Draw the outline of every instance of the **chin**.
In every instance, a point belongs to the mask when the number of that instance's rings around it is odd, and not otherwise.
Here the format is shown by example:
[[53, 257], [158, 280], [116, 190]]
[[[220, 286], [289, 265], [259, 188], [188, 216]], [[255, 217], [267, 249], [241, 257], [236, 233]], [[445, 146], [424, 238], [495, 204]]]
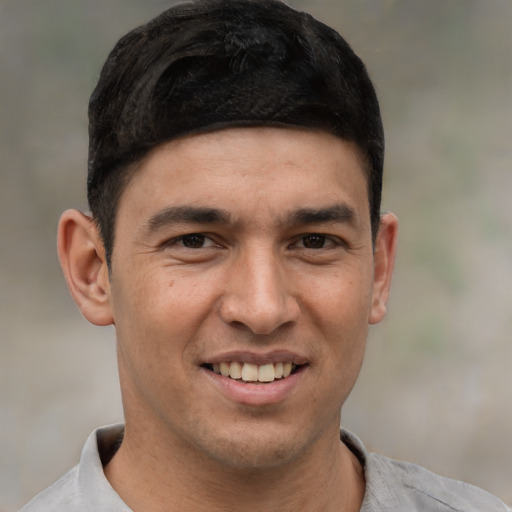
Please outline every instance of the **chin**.
[[261, 425], [252, 428], [247, 426], [231, 432], [225, 432], [218, 436], [209, 436], [207, 446], [203, 447], [211, 459], [224, 467], [247, 471], [277, 468], [290, 463], [298, 458], [306, 450], [310, 443], [298, 436], [296, 432], [283, 432], [282, 430], [277, 432], [273, 428], [265, 433]]

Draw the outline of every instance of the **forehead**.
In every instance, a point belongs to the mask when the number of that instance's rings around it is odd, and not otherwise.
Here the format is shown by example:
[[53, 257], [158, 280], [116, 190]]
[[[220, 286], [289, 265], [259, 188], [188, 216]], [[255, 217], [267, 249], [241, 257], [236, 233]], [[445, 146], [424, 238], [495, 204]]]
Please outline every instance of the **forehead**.
[[181, 138], [162, 144], [150, 152], [139, 164], [121, 199], [119, 214], [128, 203], [139, 211], [183, 204], [219, 207], [234, 212], [251, 209], [261, 215], [266, 212], [277, 216], [287, 209], [310, 207], [315, 208], [340, 202], [353, 203], [354, 209], [367, 208], [367, 178], [363, 159], [356, 145], [324, 132], [292, 128], [252, 127], [248, 128], [229, 128]]

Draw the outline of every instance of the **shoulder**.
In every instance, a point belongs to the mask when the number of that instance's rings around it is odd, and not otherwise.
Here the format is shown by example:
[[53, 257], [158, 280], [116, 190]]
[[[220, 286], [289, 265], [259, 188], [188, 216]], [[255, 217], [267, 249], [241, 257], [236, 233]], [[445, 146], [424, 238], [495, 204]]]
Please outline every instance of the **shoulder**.
[[466, 483], [441, 476], [415, 464], [393, 460], [377, 454], [369, 454], [367, 460], [367, 471], [370, 483], [367, 489], [369, 502], [376, 499], [387, 502], [390, 510], [447, 511], [474, 512], [511, 512], [511, 509], [496, 497], [481, 489]]
[[401, 511], [414, 512], [512, 512], [501, 500], [483, 490], [469, 484], [444, 477], [434, 473], [420, 466], [411, 463], [394, 460], [384, 456], [368, 452], [362, 442], [355, 435], [345, 430], [341, 430], [341, 439], [353, 452], [359, 459], [364, 468], [366, 483], [366, 489], [361, 512], [390, 512]]
[[52, 485], [40, 493], [21, 509], [20, 512], [35, 512], [64, 510], [68, 512], [83, 511], [84, 509], [81, 502], [77, 476], [78, 472], [78, 466], [74, 467]]
[[129, 512], [129, 508], [125, 505], [106, 479], [103, 470], [103, 465], [115, 453], [123, 433], [123, 425], [114, 425], [98, 429], [90, 435], [85, 445], [80, 459], [80, 463], [49, 487], [40, 493], [18, 512]]

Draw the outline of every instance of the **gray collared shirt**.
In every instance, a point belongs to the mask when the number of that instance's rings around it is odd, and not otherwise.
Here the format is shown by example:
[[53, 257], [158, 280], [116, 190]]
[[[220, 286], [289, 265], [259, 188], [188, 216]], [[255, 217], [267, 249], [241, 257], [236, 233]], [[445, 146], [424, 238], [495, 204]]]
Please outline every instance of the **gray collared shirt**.
[[[341, 430], [341, 439], [347, 445], [363, 464], [366, 481], [366, 488], [361, 512], [512, 512], [512, 510], [497, 498], [482, 490], [468, 484], [439, 476], [417, 465], [396, 461], [380, 455], [368, 453], [361, 441], [357, 437], [346, 430]], [[79, 464], [22, 508], [20, 512], [132, 512], [110, 485], [104, 474], [102, 460], [108, 459], [115, 450], [123, 433], [123, 425], [114, 425], [98, 429], [91, 434], [84, 447]]]

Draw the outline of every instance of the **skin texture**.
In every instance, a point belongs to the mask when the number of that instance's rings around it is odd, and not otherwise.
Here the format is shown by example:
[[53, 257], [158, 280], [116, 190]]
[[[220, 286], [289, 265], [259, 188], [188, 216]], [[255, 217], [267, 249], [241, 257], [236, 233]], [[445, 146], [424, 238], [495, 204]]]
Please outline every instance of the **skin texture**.
[[[328, 134], [288, 128], [235, 128], [174, 140], [155, 149], [140, 163], [119, 204], [111, 272], [109, 277], [100, 238], [91, 219], [75, 210], [64, 213], [59, 226], [59, 255], [72, 294], [86, 318], [98, 325], [115, 324], [118, 342], [118, 358], [126, 426], [125, 440], [105, 471], [113, 487], [134, 510], [241, 510], [318, 510], [359, 510], [364, 490], [364, 479], [358, 462], [338, 438], [341, 408], [356, 380], [363, 358], [368, 326], [382, 320], [389, 291], [398, 225], [392, 213], [383, 215], [375, 247], [372, 243], [365, 173], [356, 146]], [[205, 365], [224, 359], [261, 363], [291, 360], [300, 364], [300, 370], [285, 384], [240, 384], [214, 374]]]

